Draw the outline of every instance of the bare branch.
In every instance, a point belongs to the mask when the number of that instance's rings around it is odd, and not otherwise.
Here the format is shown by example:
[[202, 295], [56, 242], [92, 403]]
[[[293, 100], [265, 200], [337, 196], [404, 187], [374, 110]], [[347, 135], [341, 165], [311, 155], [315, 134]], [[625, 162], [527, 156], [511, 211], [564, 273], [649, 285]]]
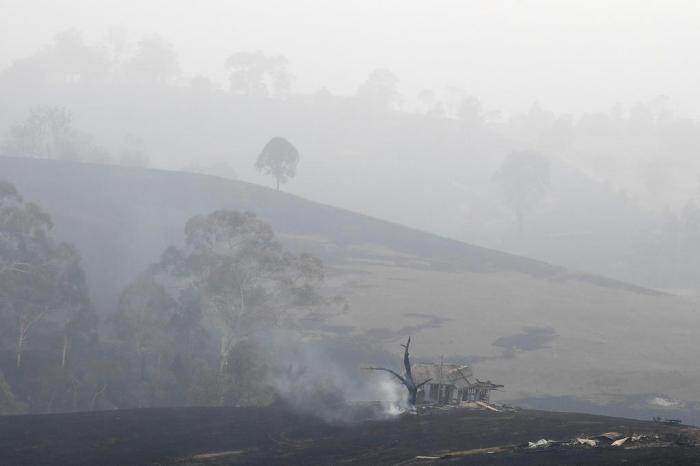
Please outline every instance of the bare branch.
[[406, 345], [400, 345], [405, 348], [404, 357], [404, 364], [406, 379], [410, 381], [410, 383], [414, 385], [415, 383], [413, 380], [410, 360], [409, 353], [409, 348], [411, 339], [409, 335]]
[[458, 368], [457, 371], [461, 377], [465, 380], [468, 385], [469, 386], [473, 385], [472, 384], [464, 374], [461, 369], [462, 368]]
[[372, 367], [367, 367], [362, 369], [368, 370], [383, 371], [388, 372], [401, 381], [401, 383], [407, 386], [408, 386], [406, 379], [394, 371], [386, 368]]
[[419, 389], [426, 384], [431, 381], [432, 381], [432, 378], [430, 378], [416, 385], [416, 389]]

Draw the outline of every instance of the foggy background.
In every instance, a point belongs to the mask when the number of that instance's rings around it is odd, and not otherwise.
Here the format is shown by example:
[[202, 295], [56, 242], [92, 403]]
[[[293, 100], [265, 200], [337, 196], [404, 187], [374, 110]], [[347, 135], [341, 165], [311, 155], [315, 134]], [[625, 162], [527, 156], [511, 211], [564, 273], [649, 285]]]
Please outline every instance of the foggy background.
[[[394, 2], [335, 4], [324, 2], [209, 2], [197, 6], [190, 2], [4, 2], [0, 23], [0, 67], [4, 68], [0, 125], [6, 129], [27, 117], [31, 108], [42, 105], [62, 107], [72, 116], [73, 126], [93, 136], [97, 145], [116, 159], [125, 147], [138, 147], [153, 168], [200, 170], [265, 184], [249, 160], [272, 135], [288, 136], [304, 156], [297, 178], [285, 187], [288, 192], [465, 241], [518, 253], [649, 286], [680, 289], [696, 287], [687, 265], [663, 265], [687, 276], [681, 280], [639, 269], [639, 249], [664, 248], [667, 261], [678, 239], [663, 237], [671, 222], [689, 223], [698, 189], [695, 147], [697, 142], [698, 68], [693, 63], [700, 7], [692, 2], [557, 2], [553, 1], [445, 2]], [[506, 153], [530, 149], [549, 161], [549, 185], [527, 212], [529, 227], [518, 231], [496, 175]], [[247, 100], [230, 86], [226, 59], [236, 52], [261, 53], [268, 57], [283, 57], [286, 88], [279, 93], [269, 84], [268, 100]], [[377, 95], [361, 91], [374, 69], [388, 72], [388, 81], [378, 83]]]
[[700, 70], [692, 63], [700, 33], [696, 27], [700, 8], [695, 1], [616, 0], [612, 1], [555, 0], [437, 1], [427, 5], [421, 1], [341, 2], [307, 1], [208, 1], [201, 5], [187, 0], [130, 2], [77, 0], [69, 1], [3, 1], [0, 34], [0, 66], [6, 67], [15, 59], [33, 53], [64, 29], [77, 28], [88, 43], [102, 42], [112, 29], [121, 30], [133, 40], [156, 32], [173, 45], [185, 76], [206, 75], [222, 87], [228, 81], [222, 61], [235, 50], [264, 51], [273, 55], [281, 54], [289, 58], [295, 91], [309, 93], [326, 86], [333, 94], [350, 95], [373, 68], [388, 68], [401, 78], [400, 90], [411, 100], [424, 88], [442, 89], [452, 85], [480, 98], [486, 107], [504, 112], [506, 116], [527, 110], [534, 101], [557, 113], [602, 112], [618, 102], [629, 105], [660, 95], [669, 95], [680, 115], [697, 118], [700, 93], [695, 84]]

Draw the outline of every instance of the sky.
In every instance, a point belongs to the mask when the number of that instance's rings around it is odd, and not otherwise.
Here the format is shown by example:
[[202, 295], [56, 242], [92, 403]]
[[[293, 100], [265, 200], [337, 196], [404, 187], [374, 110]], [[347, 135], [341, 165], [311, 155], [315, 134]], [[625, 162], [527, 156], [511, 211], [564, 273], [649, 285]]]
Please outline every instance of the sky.
[[606, 110], [616, 103], [630, 104], [666, 94], [679, 114], [700, 118], [700, 53], [700, 2], [689, 0], [461, 0], [372, 0], [339, 1], [333, 0], [226, 0], [0, 0], [0, 68], [37, 50], [59, 32], [73, 27], [83, 32], [86, 42], [99, 42], [115, 27], [134, 40], [154, 32], [173, 44], [179, 55], [181, 67], [186, 75], [205, 75], [222, 84], [225, 80], [224, 59], [233, 52], [261, 50], [269, 54], [284, 54], [290, 61], [297, 91], [312, 92], [325, 86], [335, 94], [352, 94], [373, 68], [390, 68], [401, 80], [401, 91], [410, 99], [425, 87], [440, 91], [453, 86], [479, 98], [486, 108], [511, 113], [525, 111], [534, 102], [562, 114]]

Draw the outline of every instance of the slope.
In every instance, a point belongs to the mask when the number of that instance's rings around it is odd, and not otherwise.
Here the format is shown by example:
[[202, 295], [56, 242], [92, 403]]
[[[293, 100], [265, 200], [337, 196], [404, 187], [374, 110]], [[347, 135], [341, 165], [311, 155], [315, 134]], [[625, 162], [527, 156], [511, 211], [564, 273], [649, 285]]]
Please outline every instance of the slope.
[[184, 222], [193, 215], [221, 208], [251, 210], [270, 223], [290, 247], [313, 251], [329, 265], [329, 284], [350, 299], [350, 309], [318, 330], [334, 338], [395, 350], [397, 342], [408, 334], [415, 335], [417, 358], [468, 359], [475, 363], [477, 375], [507, 384], [505, 398], [544, 396], [584, 396], [653, 394], [700, 401], [697, 391], [700, 375], [694, 356], [700, 348], [695, 332], [700, 320], [692, 305], [678, 298], [596, 276], [570, 272], [561, 267], [447, 239], [252, 185], [201, 175], [53, 161], [0, 158], [0, 176], [9, 180], [29, 199], [43, 206], [53, 216], [57, 235], [76, 244], [81, 250], [93, 294], [103, 316], [113, 311], [121, 289], [133, 276], [155, 260], [167, 245], [181, 242]]

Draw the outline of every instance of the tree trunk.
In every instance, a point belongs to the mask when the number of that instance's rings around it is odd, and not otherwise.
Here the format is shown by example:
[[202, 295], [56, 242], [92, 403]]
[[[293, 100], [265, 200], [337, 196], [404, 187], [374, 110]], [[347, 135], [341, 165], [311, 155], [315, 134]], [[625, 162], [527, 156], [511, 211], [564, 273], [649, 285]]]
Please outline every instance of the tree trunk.
[[106, 390], [107, 386], [106, 384], [99, 389], [95, 392], [91, 400], [90, 407], [90, 411], [93, 411], [96, 405], [98, 399], [101, 395], [105, 390]]
[[16, 359], [16, 367], [17, 369], [21, 368], [22, 360], [22, 354], [25, 337], [25, 332], [24, 325], [20, 325], [20, 329], [18, 339]]
[[63, 340], [62, 354], [61, 363], [61, 368], [65, 368], [67, 356], [68, 340], [68, 336], [64, 333]]
[[408, 387], [409, 386], [406, 387], [409, 393], [408, 400], [410, 406], [414, 406], [416, 405], [417, 399], [418, 387], [414, 386]]
[[220, 406], [224, 406], [225, 396], [225, 372], [229, 362], [229, 358], [232, 347], [232, 337], [225, 334], [221, 336], [220, 357], [220, 361], [218, 377], [219, 388], [218, 403]]
[[229, 337], [226, 335], [222, 335], [220, 345], [220, 355], [219, 374], [218, 372], [219, 378], [223, 377], [226, 368], [228, 364], [228, 357], [230, 352], [229, 347]]
[[365, 369], [372, 370], [383, 371], [388, 372], [398, 379], [405, 387], [408, 392], [408, 401], [411, 407], [415, 407], [417, 400], [417, 394], [420, 388], [432, 380], [433, 379], [428, 379], [420, 383], [416, 384], [412, 375], [409, 353], [409, 348], [411, 340], [409, 336], [406, 344], [401, 346], [405, 349], [404, 354], [404, 376], [402, 376], [390, 369], [377, 367], [370, 367]]
[[45, 307], [44, 309], [32, 318], [26, 316], [20, 317], [19, 322], [19, 331], [17, 348], [16, 363], [16, 367], [17, 369], [21, 368], [22, 360], [22, 353], [26, 335], [30, 328], [36, 323], [41, 320], [48, 311], [48, 307]]

